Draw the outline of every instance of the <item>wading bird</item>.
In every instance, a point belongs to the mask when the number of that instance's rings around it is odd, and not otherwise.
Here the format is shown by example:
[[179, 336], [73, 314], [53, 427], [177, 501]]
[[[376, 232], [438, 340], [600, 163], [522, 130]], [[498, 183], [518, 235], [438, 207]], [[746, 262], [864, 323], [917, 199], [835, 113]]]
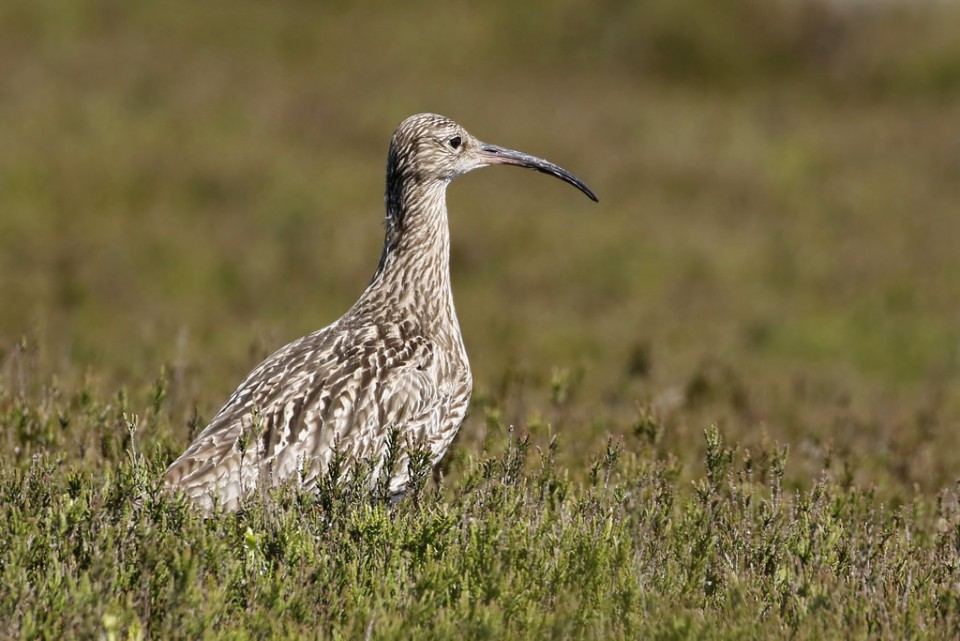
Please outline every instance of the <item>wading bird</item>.
[[[405, 119], [395, 131], [389, 148], [386, 179], [386, 230], [383, 251], [373, 279], [356, 303], [336, 322], [283, 347], [263, 361], [245, 379], [216, 416], [165, 473], [167, 486], [180, 489], [208, 513], [217, 502], [227, 510], [237, 509], [248, 491], [291, 480], [312, 488], [336, 454], [346, 475], [362, 460], [371, 465], [371, 480], [389, 472], [389, 493], [402, 496], [408, 481], [408, 453], [416, 448], [429, 455], [429, 463], [434, 466], [445, 453], [464, 419], [472, 389], [472, 377], [454, 306], [449, 269], [450, 242], [445, 188], [454, 178], [480, 167], [498, 164], [516, 165], [549, 174], [572, 184], [596, 202], [596, 195], [580, 180], [562, 168], [543, 159], [479, 141], [458, 124], [437, 114], [418, 114]], [[390, 438], [400, 436], [401, 453], [390, 470], [381, 470]]]

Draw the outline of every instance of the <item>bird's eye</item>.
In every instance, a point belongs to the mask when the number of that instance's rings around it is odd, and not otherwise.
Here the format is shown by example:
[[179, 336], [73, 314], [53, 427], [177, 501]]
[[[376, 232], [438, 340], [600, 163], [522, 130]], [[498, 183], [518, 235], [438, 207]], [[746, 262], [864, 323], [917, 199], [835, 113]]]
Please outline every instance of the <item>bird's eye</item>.
[[448, 143], [453, 149], [457, 149], [461, 146], [462, 141], [460, 136], [455, 136], [448, 141]]

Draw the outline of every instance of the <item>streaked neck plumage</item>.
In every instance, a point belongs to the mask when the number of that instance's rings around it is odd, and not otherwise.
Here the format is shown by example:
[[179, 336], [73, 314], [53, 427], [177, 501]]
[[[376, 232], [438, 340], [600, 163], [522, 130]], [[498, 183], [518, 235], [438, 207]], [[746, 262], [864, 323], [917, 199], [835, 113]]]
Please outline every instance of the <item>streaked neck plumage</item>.
[[450, 280], [450, 239], [446, 205], [446, 181], [421, 182], [418, 176], [403, 176], [392, 161], [388, 169], [386, 195], [386, 214], [384, 247], [378, 267], [372, 281], [358, 303], [393, 299], [398, 307], [408, 309], [428, 331], [457, 327]]

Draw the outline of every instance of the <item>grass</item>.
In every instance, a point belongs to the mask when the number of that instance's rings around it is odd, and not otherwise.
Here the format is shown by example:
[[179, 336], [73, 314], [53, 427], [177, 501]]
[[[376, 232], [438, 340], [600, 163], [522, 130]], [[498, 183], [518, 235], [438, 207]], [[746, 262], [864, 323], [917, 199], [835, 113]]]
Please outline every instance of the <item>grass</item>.
[[[0, 637], [25, 637], [618, 638], [946, 638], [957, 635], [960, 436], [960, 224], [955, 135], [960, 62], [952, 3], [884, 3], [884, 7], [723, 0], [477, 5], [415, 2], [396, 8], [241, 2], [231, 4], [39, 0], [0, 7], [0, 556]], [[351, 488], [325, 486], [319, 497], [287, 488], [236, 513], [204, 520], [158, 487], [161, 473], [261, 356], [339, 316], [368, 282], [380, 250], [383, 164], [389, 133], [404, 116], [424, 109], [449, 114], [482, 138], [555, 160], [585, 179], [602, 198], [596, 207], [562, 185], [526, 172], [492, 169], [457, 181], [450, 191], [454, 292], [477, 383], [472, 410], [442, 468], [443, 476], [391, 510]]]
[[[707, 429], [704, 475], [685, 487], [676, 457], [657, 458], [648, 447], [632, 452], [613, 442], [592, 458], [586, 478], [576, 483], [558, 463], [558, 440], [541, 449], [509, 432], [492, 439], [502, 452], [467, 456], [456, 463], [457, 481], [439, 488], [418, 487], [392, 510], [359, 487], [325, 480], [316, 494], [285, 487], [233, 514], [204, 519], [183, 499], [164, 492], [159, 477], [170, 455], [158, 448], [150, 458], [136, 451], [136, 422], [128, 419], [128, 454], [106, 470], [81, 469], [43, 454], [0, 475], [4, 515], [0, 538], [4, 543], [2, 616], [9, 634], [26, 637], [195, 638], [208, 636], [294, 638], [450, 638], [724, 638], [750, 636], [900, 638], [952, 636], [960, 624], [960, 507], [956, 488], [891, 509], [873, 493], [825, 472], [802, 491], [785, 492], [782, 483], [788, 458], [786, 446], [752, 452], [727, 446], [717, 428]], [[99, 416], [114, 414], [116, 407], [100, 406]]]

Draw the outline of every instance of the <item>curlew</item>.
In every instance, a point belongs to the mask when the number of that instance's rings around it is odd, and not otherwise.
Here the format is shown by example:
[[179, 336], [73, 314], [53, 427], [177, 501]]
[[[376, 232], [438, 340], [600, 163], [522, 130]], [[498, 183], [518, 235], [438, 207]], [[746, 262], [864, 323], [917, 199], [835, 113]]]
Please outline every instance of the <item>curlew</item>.
[[[346, 475], [362, 460], [370, 465], [372, 481], [384, 473], [391, 495], [402, 495], [408, 481], [408, 453], [415, 447], [428, 454], [431, 466], [443, 457], [465, 417], [472, 388], [472, 376], [454, 306], [449, 269], [450, 242], [445, 188], [454, 178], [480, 167], [497, 164], [517, 165], [549, 174], [570, 183], [593, 200], [598, 199], [583, 182], [564, 169], [543, 159], [478, 141], [457, 123], [436, 114], [419, 114], [403, 120], [393, 135], [388, 154], [385, 197], [386, 211], [384, 249], [372, 280], [355, 304], [338, 321], [279, 349], [251, 371], [211, 422], [164, 474], [168, 487], [182, 489], [189, 498], [209, 513], [217, 503], [227, 510], [236, 510], [248, 491], [291, 480], [313, 488], [336, 453]], [[388, 471], [382, 469], [390, 439], [400, 435], [401, 453]]]

